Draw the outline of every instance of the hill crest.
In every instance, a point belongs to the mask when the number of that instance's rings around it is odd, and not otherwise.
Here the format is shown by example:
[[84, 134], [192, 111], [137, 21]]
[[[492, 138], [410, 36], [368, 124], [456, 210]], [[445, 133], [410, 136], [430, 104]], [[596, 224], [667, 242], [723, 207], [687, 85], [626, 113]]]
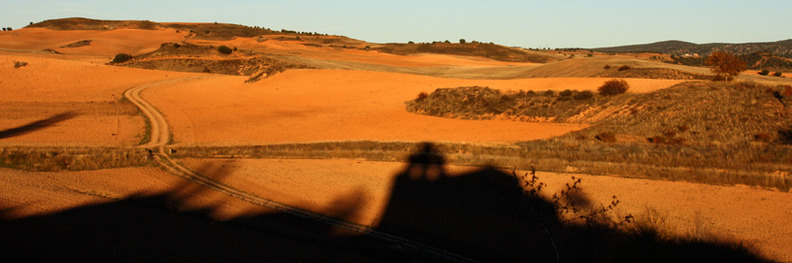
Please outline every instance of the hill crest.
[[630, 45], [612, 47], [596, 48], [592, 50], [603, 52], [622, 53], [632, 53], [645, 52], [660, 53], [679, 56], [698, 54], [704, 56], [711, 54], [714, 51], [723, 51], [739, 55], [743, 55], [760, 52], [768, 52], [782, 57], [792, 58], [792, 39], [773, 42], [737, 43], [716, 43], [698, 44], [676, 40], [664, 41], [646, 44]]

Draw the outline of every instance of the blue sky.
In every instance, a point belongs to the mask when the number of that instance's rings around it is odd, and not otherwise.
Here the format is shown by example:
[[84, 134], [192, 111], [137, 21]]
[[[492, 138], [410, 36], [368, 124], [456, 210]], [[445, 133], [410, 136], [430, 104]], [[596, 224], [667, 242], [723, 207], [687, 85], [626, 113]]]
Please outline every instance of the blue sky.
[[687, 0], [645, 1], [610, 0], [602, 1], [566, 0], [495, 0], [483, 1], [461, 0], [452, 1], [414, 0], [303, 0], [281, 1], [196, 0], [158, 1], [144, 0], [119, 2], [94, 0], [70, 1], [36, 0], [0, 0], [0, 26], [17, 28], [47, 19], [70, 17], [123, 20], [129, 19], [162, 22], [222, 22], [266, 27], [273, 29], [286, 29], [343, 35], [372, 42], [425, 42], [463, 39], [534, 48], [581, 47], [587, 48], [646, 43], [668, 40], [681, 40], [697, 43], [730, 42], [734, 43], [776, 41], [792, 38], [792, 1], [786, 0]]

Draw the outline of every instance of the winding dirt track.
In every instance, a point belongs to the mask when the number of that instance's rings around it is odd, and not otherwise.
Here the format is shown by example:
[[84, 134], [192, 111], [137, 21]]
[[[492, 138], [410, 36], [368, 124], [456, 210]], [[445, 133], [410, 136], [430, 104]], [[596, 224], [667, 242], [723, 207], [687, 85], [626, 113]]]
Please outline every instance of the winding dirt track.
[[368, 226], [328, 217], [314, 212], [294, 207], [236, 189], [207, 177], [193, 172], [174, 161], [170, 156], [166, 146], [170, 140], [170, 130], [166, 119], [156, 108], [145, 100], [140, 94], [143, 90], [161, 85], [200, 79], [207, 76], [198, 76], [154, 82], [134, 87], [125, 92], [124, 96], [139, 108], [149, 121], [150, 125], [149, 135], [150, 140], [139, 147], [149, 149], [155, 159], [164, 169], [173, 174], [195, 183], [250, 203], [269, 208], [285, 213], [327, 224], [350, 231], [363, 234], [398, 244], [415, 250], [424, 252], [456, 262], [478, 262], [472, 259], [434, 247], [401, 237], [374, 230]]

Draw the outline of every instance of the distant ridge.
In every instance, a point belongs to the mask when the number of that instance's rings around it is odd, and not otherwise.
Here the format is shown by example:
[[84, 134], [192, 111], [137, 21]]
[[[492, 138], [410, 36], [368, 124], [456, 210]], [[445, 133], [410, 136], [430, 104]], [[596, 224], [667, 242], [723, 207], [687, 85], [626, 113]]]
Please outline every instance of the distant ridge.
[[598, 48], [592, 49], [596, 51], [614, 53], [628, 53], [647, 52], [660, 53], [679, 56], [687, 54], [698, 54], [704, 56], [708, 55], [714, 51], [724, 51], [739, 55], [743, 55], [760, 52], [767, 52], [782, 57], [792, 58], [792, 39], [774, 42], [764, 42], [736, 44], [730, 43], [718, 43], [698, 44], [675, 40], [658, 42], [647, 44], [631, 45], [612, 47]]

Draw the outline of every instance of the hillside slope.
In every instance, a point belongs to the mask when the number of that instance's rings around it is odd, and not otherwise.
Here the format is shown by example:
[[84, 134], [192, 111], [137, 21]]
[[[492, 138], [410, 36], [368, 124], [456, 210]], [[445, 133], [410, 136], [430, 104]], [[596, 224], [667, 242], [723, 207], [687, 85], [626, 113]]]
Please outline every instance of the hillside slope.
[[768, 52], [782, 57], [792, 58], [792, 39], [780, 41], [772, 42], [742, 43], [718, 43], [698, 44], [680, 41], [665, 41], [647, 44], [631, 45], [611, 47], [597, 48], [592, 50], [603, 52], [629, 53], [634, 52], [654, 52], [679, 56], [687, 54], [698, 54], [704, 56], [708, 55], [714, 51], [724, 51], [738, 55], [742, 55], [760, 52]]

